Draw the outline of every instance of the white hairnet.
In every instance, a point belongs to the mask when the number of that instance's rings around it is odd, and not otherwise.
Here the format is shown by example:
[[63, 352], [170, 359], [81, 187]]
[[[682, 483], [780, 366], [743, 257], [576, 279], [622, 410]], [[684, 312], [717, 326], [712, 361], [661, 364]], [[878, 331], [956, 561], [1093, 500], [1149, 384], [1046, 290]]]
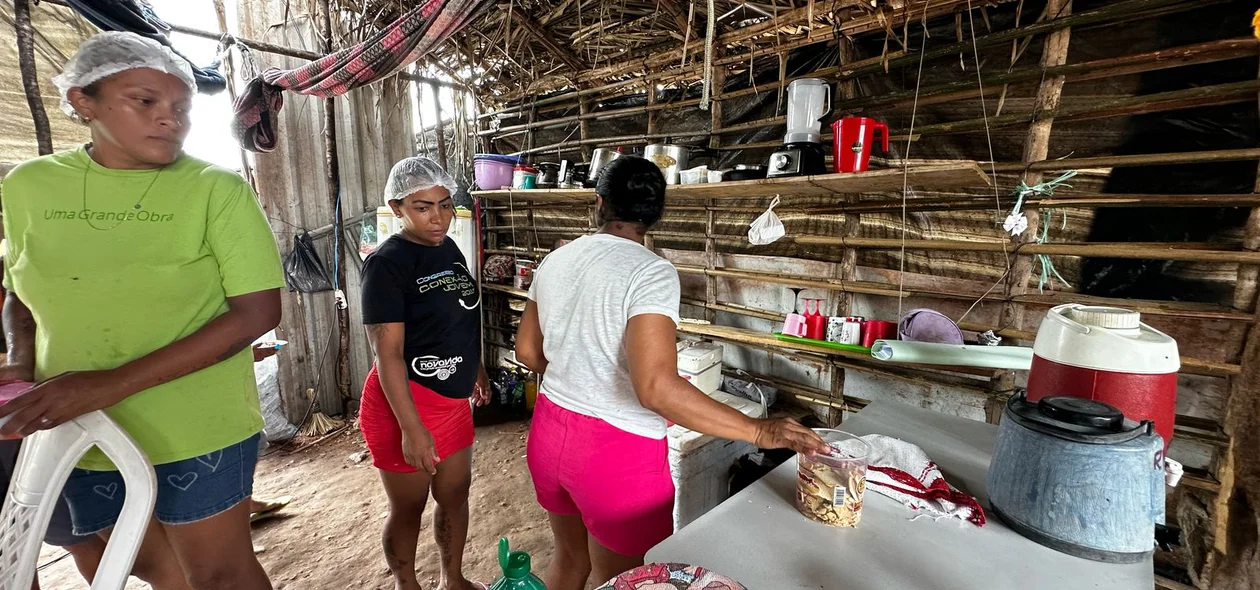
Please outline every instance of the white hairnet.
[[71, 88], [83, 88], [109, 76], [132, 69], [149, 68], [170, 74], [180, 79], [195, 93], [197, 88], [190, 64], [167, 47], [154, 40], [129, 32], [100, 32], [82, 43], [74, 56], [66, 63], [62, 72], [51, 79], [61, 94], [61, 109], [67, 114], [73, 116], [75, 112], [68, 99], [68, 94]]
[[438, 186], [446, 188], [452, 197], [459, 189], [458, 185], [452, 176], [433, 160], [425, 157], [409, 157], [398, 162], [392, 168], [384, 190], [384, 201], [387, 205], [392, 201], [402, 199], [415, 192]]

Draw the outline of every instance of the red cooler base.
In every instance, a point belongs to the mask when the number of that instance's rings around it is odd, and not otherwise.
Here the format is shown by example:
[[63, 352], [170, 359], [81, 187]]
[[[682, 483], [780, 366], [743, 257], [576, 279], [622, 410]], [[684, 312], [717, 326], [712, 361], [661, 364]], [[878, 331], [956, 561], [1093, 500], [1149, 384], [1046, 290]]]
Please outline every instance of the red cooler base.
[[1177, 374], [1136, 374], [1112, 372], [1064, 365], [1034, 355], [1028, 383], [1028, 400], [1034, 401], [1051, 396], [1069, 396], [1086, 398], [1106, 403], [1117, 408], [1129, 419], [1137, 421], [1150, 420], [1154, 422], [1156, 430], [1164, 438], [1166, 450], [1173, 434], [1177, 385]]

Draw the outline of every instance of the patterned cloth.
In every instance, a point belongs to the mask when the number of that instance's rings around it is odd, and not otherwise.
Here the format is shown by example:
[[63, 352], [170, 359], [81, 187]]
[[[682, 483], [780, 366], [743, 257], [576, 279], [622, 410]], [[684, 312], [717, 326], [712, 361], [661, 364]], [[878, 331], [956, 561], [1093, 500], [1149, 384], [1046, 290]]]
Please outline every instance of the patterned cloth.
[[233, 131], [244, 149], [255, 152], [271, 152], [275, 147], [275, 119], [283, 103], [281, 92], [287, 90], [323, 98], [330, 98], [395, 74], [421, 57], [468, 23], [485, 0], [426, 0], [368, 40], [292, 70], [269, 69], [250, 83], [235, 105], [235, 121]]
[[701, 567], [675, 563], [655, 564], [645, 565], [625, 573], [601, 586], [596, 590], [747, 590], [744, 586], [735, 581]]

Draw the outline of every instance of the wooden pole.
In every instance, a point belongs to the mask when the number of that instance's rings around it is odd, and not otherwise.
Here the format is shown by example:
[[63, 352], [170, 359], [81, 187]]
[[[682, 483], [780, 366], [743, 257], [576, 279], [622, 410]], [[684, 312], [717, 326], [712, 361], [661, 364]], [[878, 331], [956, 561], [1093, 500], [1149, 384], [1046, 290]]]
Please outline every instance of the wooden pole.
[[439, 87], [432, 83], [430, 87], [434, 97], [434, 105], [436, 116], [436, 120], [435, 127], [437, 152], [438, 160], [444, 169], [448, 169], [448, 158], [443, 117]]
[[[851, 282], [856, 280], [858, 248], [846, 246], [839, 262], [833, 268], [833, 277], [842, 281]], [[847, 316], [852, 315], [856, 298], [854, 294], [846, 291], [828, 298], [834, 301], [836, 316]], [[831, 398], [843, 397], [845, 388], [846, 370], [835, 363], [831, 363]], [[860, 215], [855, 212], [844, 213], [841, 233], [844, 238], [849, 239], [857, 238], [860, 233]], [[847, 38], [840, 38], [838, 42], [838, 54], [841, 66], [858, 60], [858, 52], [852, 41]], [[840, 82], [836, 85], [834, 102], [852, 99], [857, 93], [856, 82], [849, 80]], [[832, 407], [828, 411], [828, 425], [833, 426], [841, 424], [843, 420], [844, 409]], [[842, 196], [846, 204], [857, 204], [860, 198], [856, 193]], [[781, 78], [785, 77], [786, 60], [781, 60], [780, 67]]]
[[[1230, 437], [1230, 444], [1220, 470], [1221, 489], [1216, 498], [1214, 549], [1209, 561], [1216, 564], [1211, 580], [1213, 589], [1236, 590], [1253, 587], [1260, 574], [1260, 464], [1255, 450], [1260, 447], [1260, 363], [1260, 265], [1239, 265], [1233, 306], [1240, 311], [1253, 313], [1255, 319], [1248, 328], [1240, 361], [1242, 375], [1231, 380], [1226, 406], [1225, 431]], [[1252, 209], [1244, 229], [1243, 249], [1253, 251], [1260, 250], [1260, 206]], [[1253, 191], [1260, 195], [1260, 168]]]
[[[336, 135], [336, 98], [326, 98], [324, 102], [324, 137], [326, 152], [326, 175], [334, 219], [340, 218], [340, 188], [338, 150]], [[336, 305], [336, 316], [338, 340], [338, 348], [336, 368], [336, 384], [339, 397], [335, 407], [321, 407], [321, 410], [330, 415], [342, 414], [344, 400], [351, 398], [350, 381], [349, 330], [349, 317], [347, 308], [343, 305]], [[323, 33], [326, 49], [330, 54], [334, 47], [331, 17], [332, 10], [329, 0], [322, 0], [322, 17]], [[333, 255], [336, 267], [335, 280], [338, 289], [346, 288], [345, 257], [345, 248], [335, 248]], [[322, 396], [321, 404], [328, 399], [332, 396]], [[345, 240], [344, 236], [338, 235], [338, 241]]]
[[[224, 77], [226, 81], [228, 94], [234, 104], [237, 98], [235, 79], [236, 66], [232, 55], [228, 53], [224, 62]], [[241, 163], [241, 174], [257, 192], [257, 183], [250, 165], [248, 155], [244, 149], [238, 149]], [[224, 34], [231, 34], [227, 20], [224, 0], [214, 0], [214, 6], [219, 29]]]
[[[579, 144], [584, 161], [591, 161], [593, 150], [591, 144], [589, 120], [584, 119], [580, 121], [579, 136]], [[584, 96], [580, 98], [579, 108], [581, 115], [586, 115], [590, 113], [592, 109], [590, 100]], [[554, 147], [559, 151], [562, 146], [558, 144]]]
[[[705, 202], [709, 208], [706, 213], [705, 249], [706, 253], [706, 268], [713, 269], [723, 266], [719, 255], [717, 251], [714, 236], [716, 232], [716, 212], [713, 208], [714, 203], [711, 199]], [[721, 128], [724, 123], [724, 112], [722, 102], [717, 100], [712, 100], [709, 105], [710, 117], [710, 130]], [[725, 86], [728, 71], [724, 68], [715, 67], [712, 76], [710, 94], [720, 94]], [[710, 305], [716, 304], [717, 289], [716, 278], [712, 275], [705, 274], [705, 293], [706, 303]], [[716, 312], [711, 308], [705, 307], [705, 319], [711, 322], [716, 321]], [[712, 148], [720, 145], [721, 138], [716, 135], [710, 135], [708, 146]], [[722, 55], [722, 49], [720, 45], [713, 48], [713, 59], [719, 59]]]
[[[1043, 117], [1044, 112], [1057, 110], [1065, 78], [1061, 76], [1047, 76], [1040, 85], [1034, 103], [1033, 121], [1028, 130], [1022, 161], [1029, 164], [1047, 159], [1053, 121], [1053, 117]], [[1024, 294], [1033, 271], [1033, 256], [1016, 251], [1015, 255], [1008, 257], [1009, 265], [1004, 290], [1008, 298]], [[1071, 28], [1054, 30], [1045, 40], [1040, 64], [1046, 69], [1066, 64]], [[1020, 329], [1025, 316], [1025, 308], [1021, 303], [1004, 303], [1001, 311], [998, 327]], [[1040, 216], [1037, 210], [1024, 211], [1028, 221], [1028, 229], [1013, 240], [1015, 248], [1035, 243], [1040, 230]], [[1049, 0], [1046, 9], [1050, 23], [1071, 15], [1072, 0]], [[1005, 391], [1014, 388], [1015, 376], [1014, 371], [1005, 371], [994, 386], [996, 391]], [[1000, 404], [985, 407], [989, 423], [996, 423], [1000, 413]], [[1025, 175], [1025, 183], [1030, 186], [1042, 182], [1042, 172], [1030, 171]]]
[[53, 144], [50, 124], [42, 100], [39, 87], [34, 52], [34, 33], [31, 23], [29, 0], [14, 0], [14, 22], [20, 72], [22, 80], [24, 92], [34, 125], [39, 156], [53, 153]]

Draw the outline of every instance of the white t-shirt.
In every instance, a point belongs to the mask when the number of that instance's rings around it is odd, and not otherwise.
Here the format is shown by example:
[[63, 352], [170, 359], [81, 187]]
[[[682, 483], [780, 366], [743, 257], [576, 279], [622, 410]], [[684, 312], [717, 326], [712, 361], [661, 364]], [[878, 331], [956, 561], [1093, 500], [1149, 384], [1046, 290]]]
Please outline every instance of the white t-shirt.
[[543, 336], [543, 351], [549, 363], [539, 389], [554, 403], [573, 412], [598, 418], [628, 433], [658, 439], [666, 437], [667, 421], [641, 405], [630, 380], [627, 357], [623, 342], [628, 319], [641, 314], [661, 314], [679, 323], [680, 287], [677, 271], [671, 263], [634, 241], [608, 234], [596, 234], [576, 239], [549, 254], [536, 270], [528, 297], [536, 303]]

